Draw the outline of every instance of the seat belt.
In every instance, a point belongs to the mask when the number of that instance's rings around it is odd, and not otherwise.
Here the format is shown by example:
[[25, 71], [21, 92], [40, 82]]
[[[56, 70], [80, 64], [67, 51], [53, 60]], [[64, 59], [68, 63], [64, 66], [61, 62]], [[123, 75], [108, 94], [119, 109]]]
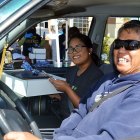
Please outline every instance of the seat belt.
[[103, 102], [109, 98], [110, 98], [120, 93], [133, 86], [135, 84], [130, 84], [126, 85], [114, 90], [115, 91], [111, 91], [113, 92], [107, 95], [102, 97], [98, 102], [94, 102], [92, 106], [89, 108], [88, 112], [92, 112], [94, 109], [99, 107]]

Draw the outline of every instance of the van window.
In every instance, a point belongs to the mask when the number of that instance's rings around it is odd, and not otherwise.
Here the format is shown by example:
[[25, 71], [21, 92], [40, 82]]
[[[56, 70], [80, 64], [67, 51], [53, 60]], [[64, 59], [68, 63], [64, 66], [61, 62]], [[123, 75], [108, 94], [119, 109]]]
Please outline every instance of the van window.
[[[69, 27], [74, 27], [74, 26], [78, 28], [79, 29], [81, 33], [88, 35], [88, 34], [90, 27], [93, 17], [79, 17], [75, 18], [70, 18], [64, 19], [66, 18], [55, 19], [51, 19], [47, 21], [44, 21], [38, 24], [38, 28], [37, 31], [43, 38], [43, 36], [45, 33], [47, 38], [50, 35], [48, 34], [55, 33], [56, 27], [58, 28], [58, 34], [62, 34], [61, 28], [62, 24], [68, 22], [68, 27], [71, 28]], [[41, 30], [40, 28], [41, 26]]]
[[88, 35], [89, 30], [92, 19], [92, 17], [81, 17], [77, 18], [74, 18], [69, 20], [73, 20], [73, 26], [74, 26], [78, 27], [81, 33]]
[[110, 46], [113, 42], [116, 37], [117, 39], [117, 34], [118, 30], [122, 25], [123, 24], [128, 21], [134, 19], [139, 20], [139, 17], [109, 17], [107, 21], [105, 32], [103, 41], [103, 45], [102, 49], [101, 58], [104, 64], [105, 63], [110, 63], [109, 60], [109, 56]]
[[[36, 32], [40, 37], [41, 35], [41, 43], [38, 45], [42, 48], [45, 48], [46, 50], [46, 56], [43, 58], [43, 54], [40, 59], [45, 59], [54, 61], [59, 62], [68, 62], [68, 66], [70, 66], [70, 62], [71, 63], [68, 57], [67, 51], [65, 51], [67, 41], [64, 40], [64, 53], [63, 51], [64, 56], [61, 60], [60, 55], [60, 49], [59, 44], [60, 46], [59, 40], [59, 36], [63, 34], [62, 25], [65, 24], [67, 25], [67, 32], [70, 27], [77, 27], [81, 33], [88, 35], [88, 34], [92, 20], [92, 17], [81, 17], [77, 18], [71, 18], [63, 19], [65, 18], [55, 19], [51, 19], [47, 21], [44, 21], [40, 23], [35, 26], [36, 30]], [[10, 52], [11, 50], [13, 54], [13, 59], [24, 59], [23, 52], [23, 44], [25, 40], [25, 33], [22, 38], [13, 43], [9, 48]], [[31, 55], [30, 53], [29, 58]], [[64, 39], [66, 39], [65, 37]]]

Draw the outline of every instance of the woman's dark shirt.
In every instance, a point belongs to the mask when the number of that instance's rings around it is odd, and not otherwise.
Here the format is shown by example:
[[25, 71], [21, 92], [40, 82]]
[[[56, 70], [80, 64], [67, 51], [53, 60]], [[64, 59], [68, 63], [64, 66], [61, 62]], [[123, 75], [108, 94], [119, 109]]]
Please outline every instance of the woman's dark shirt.
[[80, 98], [83, 98], [89, 90], [91, 87], [92, 86], [103, 76], [103, 72], [93, 63], [79, 76], [77, 76], [78, 67], [76, 66], [70, 67], [67, 72], [66, 77], [66, 81], [70, 84], [72, 88], [77, 94]]

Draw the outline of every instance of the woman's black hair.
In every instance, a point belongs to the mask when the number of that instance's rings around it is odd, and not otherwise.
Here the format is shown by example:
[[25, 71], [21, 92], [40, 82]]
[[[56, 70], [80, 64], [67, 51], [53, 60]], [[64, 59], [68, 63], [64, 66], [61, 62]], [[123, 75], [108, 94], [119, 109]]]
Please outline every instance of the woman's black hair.
[[73, 36], [75, 34], [79, 34], [80, 32], [80, 31], [77, 27], [73, 26], [75, 27], [70, 27], [68, 31], [68, 38], [72, 38], [70, 37]]
[[[92, 43], [89, 37], [86, 35], [79, 33], [73, 35], [69, 38], [68, 45], [69, 45], [71, 40], [75, 38], [77, 38], [82, 41], [85, 45], [84, 47], [91, 48], [93, 49], [91, 55], [93, 61], [98, 67], [100, 65], [100, 61], [99, 57], [95, 54], [95, 50], [97, 46], [97, 44], [95, 43]], [[95, 45], [96, 44], [96, 47]]]

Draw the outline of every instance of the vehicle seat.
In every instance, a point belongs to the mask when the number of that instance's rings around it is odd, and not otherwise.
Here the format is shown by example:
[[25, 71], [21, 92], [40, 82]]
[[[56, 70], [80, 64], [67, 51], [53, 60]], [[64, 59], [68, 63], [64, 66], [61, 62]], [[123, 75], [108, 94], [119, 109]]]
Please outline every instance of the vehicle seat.
[[110, 73], [114, 71], [113, 65], [111, 64], [107, 64], [105, 63], [100, 66], [100, 70], [105, 74], [106, 74]]
[[107, 74], [115, 71], [115, 69], [113, 65], [114, 61], [113, 63], [114, 59], [113, 61], [113, 44], [110, 45], [109, 59], [110, 64], [104, 63], [100, 66], [100, 68], [104, 74]]

